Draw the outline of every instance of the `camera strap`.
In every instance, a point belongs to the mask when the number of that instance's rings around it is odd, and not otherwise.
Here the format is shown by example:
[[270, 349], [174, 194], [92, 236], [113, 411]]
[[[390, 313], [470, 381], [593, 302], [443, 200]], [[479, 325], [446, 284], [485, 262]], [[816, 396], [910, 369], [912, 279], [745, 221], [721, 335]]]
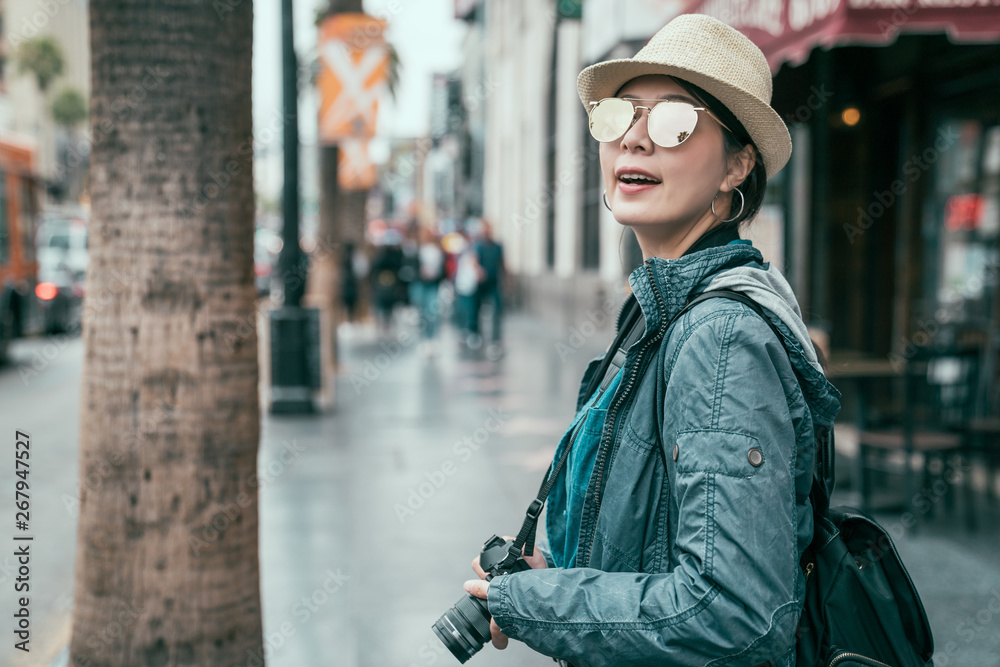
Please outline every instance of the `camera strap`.
[[[510, 567], [521, 556], [523, 547], [525, 556], [533, 556], [537, 522], [549, 493], [565, 464], [585, 419], [580, 419], [570, 438], [569, 443], [558, 460], [544, 479], [536, 497], [528, 507], [523, 524], [516, 538], [509, 548], [502, 567]], [[627, 351], [645, 332], [644, 320], [634, 296], [630, 296], [633, 302], [620, 330], [605, 355], [605, 359], [591, 380], [586, 393], [589, 398], [599, 383], [600, 392], [605, 390], [613, 378], [624, 366]], [[698, 303], [713, 298], [720, 297], [741, 302], [761, 317], [784, 344], [784, 337], [756, 301], [742, 293], [726, 289], [720, 289], [700, 293], [693, 298], [667, 323], [666, 332], [684, 314]], [[616, 350], [613, 355], [608, 354], [612, 348]]]
[[[614, 377], [624, 366], [627, 349], [639, 339], [645, 331], [644, 322], [638, 303], [634, 296], [630, 296], [631, 302], [621, 328], [605, 353], [603, 361], [594, 374], [587, 388], [585, 395], [590, 397], [599, 386], [600, 391], [604, 391]], [[524, 555], [533, 556], [537, 522], [546, 499], [551, 489], [562, 470], [585, 419], [580, 419], [570, 437], [568, 445], [544, 479], [536, 497], [528, 507], [523, 524], [516, 538], [510, 547], [502, 565], [511, 566], [516, 559], [520, 557], [524, 546]], [[614, 354], [610, 354], [611, 350], [615, 350]]]

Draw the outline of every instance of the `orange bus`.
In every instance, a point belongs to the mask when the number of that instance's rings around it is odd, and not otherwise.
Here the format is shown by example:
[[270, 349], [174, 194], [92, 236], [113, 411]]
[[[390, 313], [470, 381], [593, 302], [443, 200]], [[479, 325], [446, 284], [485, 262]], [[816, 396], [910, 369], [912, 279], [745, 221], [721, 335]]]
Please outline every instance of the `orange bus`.
[[38, 266], [35, 255], [36, 183], [34, 172], [34, 156], [31, 148], [0, 138], [0, 364], [4, 361], [10, 342], [26, 333], [29, 322], [35, 321], [33, 315]]

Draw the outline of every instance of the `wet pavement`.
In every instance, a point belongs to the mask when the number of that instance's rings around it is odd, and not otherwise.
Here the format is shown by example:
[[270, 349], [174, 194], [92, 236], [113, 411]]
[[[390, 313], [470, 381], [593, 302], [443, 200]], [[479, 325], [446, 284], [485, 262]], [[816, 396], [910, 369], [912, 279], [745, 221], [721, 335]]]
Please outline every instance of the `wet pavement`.
[[[341, 330], [342, 372], [337, 381], [335, 412], [319, 418], [270, 418], [265, 421], [263, 461], [291, 440], [304, 451], [263, 493], [261, 525], [265, 627], [269, 641], [284, 621], [295, 635], [274, 651], [270, 665], [458, 665], [432, 633], [431, 624], [463, 595], [462, 582], [474, 576], [469, 565], [486, 539], [495, 533], [516, 533], [566, 424], [572, 417], [576, 381], [591, 349], [583, 344], [555, 353], [556, 339], [538, 323], [520, 317], [509, 323], [507, 350], [498, 360], [488, 360], [486, 349], [470, 350], [459, 344], [453, 330], [445, 329], [436, 356], [424, 356], [410, 325], [381, 340], [369, 326]], [[553, 665], [514, 641], [504, 653], [487, 646], [472, 662], [478, 665]], [[324, 599], [323, 581], [337, 574], [342, 584], [311, 617], [302, 612], [302, 598]]]

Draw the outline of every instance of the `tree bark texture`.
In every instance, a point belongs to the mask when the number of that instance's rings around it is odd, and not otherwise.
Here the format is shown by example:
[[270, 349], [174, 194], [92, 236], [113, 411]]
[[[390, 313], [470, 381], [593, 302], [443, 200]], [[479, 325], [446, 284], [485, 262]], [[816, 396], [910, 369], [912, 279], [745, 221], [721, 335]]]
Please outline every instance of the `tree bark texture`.
[[251, 0], [90, 0], [92, 87], [92, 215], [84, 329], [85, 356], [81, 408], [80, 511], [77, 542], [71, 664], [87, 667], [262, 664], [249, 659], [262, 653], [258, 557], [258, 504], [256, 467], [259, 427], [256, 297], [253, 276], [254, 210], [251, 101], [252, 10]]

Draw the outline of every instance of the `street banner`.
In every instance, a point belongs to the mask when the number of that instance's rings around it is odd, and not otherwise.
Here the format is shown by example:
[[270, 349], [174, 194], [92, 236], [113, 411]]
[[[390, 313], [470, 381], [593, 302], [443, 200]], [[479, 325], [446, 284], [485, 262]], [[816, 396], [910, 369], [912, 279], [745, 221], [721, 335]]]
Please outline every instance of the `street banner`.
[[365, 14], [349, 13], [332, 15], [321, 23], [318, 44], [320, 70], [317, 77], [317, 85], [320, 95], [318, 126], [319, 142], [325, 145], [334, 144], [345, 138], [369, 138], [375, 135], [378, 100], [387, 83], [389, 68], [389, 56], [384, 37], [386, 22]]
[[368, 149], [368, 140], [363, 138], [347, 138], [338, 142], [338, 182], [341, 190], [367, 190], [375, 185], [376, 177], [376, 168], [369, 156]]

